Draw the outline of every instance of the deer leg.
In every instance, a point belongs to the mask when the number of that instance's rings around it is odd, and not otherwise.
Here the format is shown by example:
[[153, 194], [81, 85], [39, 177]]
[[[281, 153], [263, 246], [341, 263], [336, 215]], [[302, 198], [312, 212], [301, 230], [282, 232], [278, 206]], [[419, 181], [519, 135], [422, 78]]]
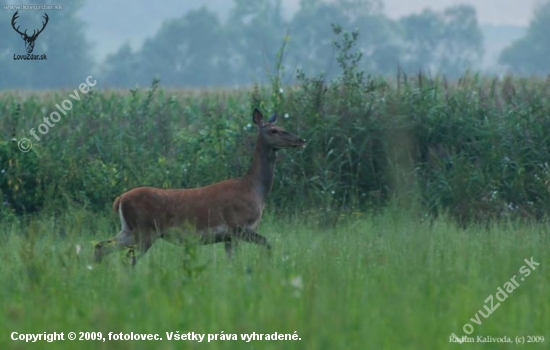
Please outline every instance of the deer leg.
[[[142, 257], [150, 248], [156, 239], [156, 232], [143, 232], [137, 235], [138, 245], [130, 247], [127, 255], [131, 260], [132, 266], [136, 265], [138, 259]], [[135, 249], [137, 248], [139, 254], [136, 258]]]
[[225, 249], [227, 257], [230, 259], [232, 258], [236, 249], [238, 245], [238, 240], [234, 239], [230, 239], [230, 240], [225, 241]]
[[127, 253], [126, 256], [127, 258], [131, 259], [131, 265], [134, 266], [137, 262], [137, 260], [135, 254], [135, 249], [133, 246], [129, 248]]
[[100, 242], [95, 245], [95, 253], [94, 255], [96, 263], [100, 263], [102, 259], [105, 255], [131, 247], [135, 244], [134, 239], [130, 231], [122, 230], [119, 234], [111, 239]]
[[271, 246], [265, 237], [262, 236], [257, 233], [251, 229], [247, 228], [242, 228], [238, 237], [242, 240], [250, 243], [254, 243], [265, 246], [267, 249], [270, 254], [271, 252]]
[[129, 248], [126, 257], [130, 259], [132, 267], [136, 265], [139, 258], [141, 258], [148, 250], [152, 245], [153, 244], [148, 244], [146, 245], [142, 245], [138, 247], [139, 253], [139, 255], [136, 255], [135, 248], [134, 246], [130, 247]]

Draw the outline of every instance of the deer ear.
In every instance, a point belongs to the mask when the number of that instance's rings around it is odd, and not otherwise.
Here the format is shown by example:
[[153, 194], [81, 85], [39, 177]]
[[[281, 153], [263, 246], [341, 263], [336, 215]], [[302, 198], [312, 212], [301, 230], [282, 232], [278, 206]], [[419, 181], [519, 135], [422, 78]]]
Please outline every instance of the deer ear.
[[256, 125], [260, 126], [264, 125], [264, 122], [262, 113], [256, 108], [255, 107], [253, 114], [253, 121]]
[[277, 114], [275, 111], [272, 116], [269, 118], [268, 123], [275, 123], [277, 119]]

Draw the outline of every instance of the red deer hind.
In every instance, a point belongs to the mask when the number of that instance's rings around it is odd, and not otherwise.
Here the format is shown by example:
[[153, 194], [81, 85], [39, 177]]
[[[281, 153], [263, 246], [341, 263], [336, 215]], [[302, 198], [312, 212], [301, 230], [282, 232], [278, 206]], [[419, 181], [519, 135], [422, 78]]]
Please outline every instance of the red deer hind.
[[136, 263], [134, 247], [143, 255], [159, 237], [174, 243], [181, 243], [185, 235], [192, 233], [198, 234], [200, 244], [210, 244], [224, 242], [227, 254], [230, 258], [239, 240], [264, 245], [269, 251], [271, 247], [266, 239], [255, 231], [260, 221], [266, 198], [272, 188], [277, 150], [287, 148], [305, 147], [305, 140], [291, 134], [274, 124], [277, 118], [275, 114], [266, 122], [259, 110], [255, 109], [253, 113], [253, 122], [258, 126], [258, 135], [252, 164], [244, 176], [225, 180], [205, 187], [189, 189], [164, 189], [148, 187], [141, 187], [130, 190], [115, 199], [113, 208], [119, 215], [122, 228], [118, 235], [109, 240], [100, 242], [95, 245], [95, 260], [99, 263], [106, 254], [128, 248], [128, 256], [132, 256], [132, 266]]

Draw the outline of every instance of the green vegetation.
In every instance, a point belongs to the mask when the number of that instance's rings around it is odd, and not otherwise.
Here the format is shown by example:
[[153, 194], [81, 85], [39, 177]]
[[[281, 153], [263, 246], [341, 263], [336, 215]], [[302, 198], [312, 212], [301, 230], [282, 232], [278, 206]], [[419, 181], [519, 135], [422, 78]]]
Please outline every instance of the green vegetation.
[[470, 5], [452, 6], [440, 12], [425, 10], [422, 14], [405, 16], [397, 20], [389, 19], [381, 10], [381, 3], [376, 0], [311, 0], [301, 1], [296, 13], [287, 18], [281, 0], [259, 0], [254, 2], [235, 0], [227, 19], [221, 21], [215, 11], [204, 8], [190, 11], [180, 17], [166, 21], [157, 33], [146, 41], [140, 49], [132, 50], [128, 44], [121, 46], [118, 51], [108, 57], [101, 67], [101, 79], [103, 86], [118, 87], [147, 86], [152, 76], [158, 76], [166, 87], [188, 86], [194, 87], [248, 85], [252, 82], [267, 83], [266, 68], [271, 67], [281, 40], [287, 38], [285, 80], [294, 83], [295, 69], [300, 69], [309, 74], [323, 73], [331, 79], [342, 73], [334, 62], [335, 51], [332, 45], [331, 23], [338, 23], [347, 30], [358, 29], [361, 33], [356, 44], [366, 58], [360, 64], [361, 69], [391, 76], [399, 65], [405, 72], [429, 71], [457, 77], [466, 69], [473, 69], [480, 60], [483, 52], [483, 37], [478, 25], [476, 11]]
[[[548, 157], [550, 149], [550, 80], [513, 78], [490, 79], [466, 73], [457, 81], [423, 75], [409, 76], [400, 72], [394, 80], [370, 76], [358, 68], [362, 55], [354, 48], [358, 34], [333, 26], [342, 76], [331, 82], [299, 72], [296, 86], [284, 86], [281, 77], [285, 47], [281, 47], [270, 87], [224, 91], [161, 90], [156, 79], [149, 90], [93, 91], [85, 95], [37, 140], [30, 134], [75, 91], [29, 93], [9, 92], [0, 95], [0, 291], [1, 349], [25, 346], [10, 340], [10, 333], [76, 332], [159, 333], [163, 342], [78, 342], [78, 348], [181, 348], [181, 341], [167, 341], [166, 332], [213, 334], [298, 334], [300, 341], [256, 342], [254, 348], [317, 349], [443, 349], [458, 346], [449, 342], [452, 333], [463, 337], [465, 324], [472, 324], [475, 336], [511, 337], [544, 336], [550, 325], [547, 221], [550, 204]], [[114, 197], [135, 186], [196, 187], [243, 174], [249, 165], [255, 137], [250, 114], [255, 106], [267, 114], [277, 109], [282, 126], [309, 141], [305, 150], [281, 150], [273, 188], [259, 232], [273, 242], [274, 252], [270, 259], [261, 247], [241, 243], [235, 259], [227, 261], [221, 246], [176, 246], [159, 241], [132, 270], [124, 252], [109, 256], [101, 266], [92, 263], [92, 242], [111, 237], [119, 230], [118, 218], [110, 211]], [[474, 323], [486, 300], [514, 277], [525, 277], [493, 314]], [[206, 345], [210, 348], [243, 348], [243, 341], [219, 341]], [[17, 140], [28, 138], [35, 144], [29, 152], [20, 152]], [[527, 276], [519, 270], [531, 259], [541, 264]], [[73, 341], [52, 343], [51, 348], [75, 348]], [[475, 343], [471, 348], [494, 349], [496, 345]], [[190, 341], [184, 347], [197, 348], [203, 346]]]
[[[501, 80], [466, 74], [455, 82], [436, 76], [398, 74], [395, 81], [373, 77], [358, 69], [362, 54], [355, 49], [358, 32], [348, 33], [335, 25], [337, 59], [343, 74], [331, 82], [299, 72], [297, 86], [284, 86], [281, 82], [284, 48], [280, 50], [272, 86], [241, 90], [200, 91], [159, 89], [156, 79], [148, 91], [91, 91], [42, 136], [37, 128], [73, 91], [24, 94], [10, 93], [0, 94], [0, 172], [1, 211], [9, 215], [28, 214], [43, 210], [55, 214], [70, 206], [105, 212], [118, 194], [136, 186], [179, 187], [197, 187], [243, 174], [249, 166], [256, 132], [251, 126], [251, 110], [257, 106], [267, 114], [276, 109], [281, 116], [279, 124], [309, 141], [304, 151], [281, 151], [269, 206], [278, 212], [311, 211], [324, 217], [329, 225], [337, 223], [340, 213], [353, 210], [377, 211], [392, 199], [431, 215], [447, 212], [462, 224], [505, 218], [543, 220], [550, 209], [550, 173], [548, 164], [550, 117], [550, 80], [507, 77]], [[30, 152], [22, 153], [17, 146], [17, 139], [28, 138], [35, 144]], [[40, 138], [40, 142], [30, 135], [31, 128]]]
[[[320, 229], [316, 220], [297, 215], [292, 220], [268, 215], [258, 229], [274, 243], [274, 253], [270, 260], [261, 247], [242, 243], [233, 261], [228, 262], [222, 245], [182, 248], [159, 240], [132, 271], [122, 253], [110, 255], [100, 266], [92, 263], [92, 240], [109, 236], [119, 228], [116, 215], [97, 216], [81, 210], [70, 210], [57, 217], [42, 215], [29, 222], [1, 225], [0, 305], [3, 334], [0, 343], [1, 348], [24, 348], [24, 344], [11, 342], [9, 333], [74, 332], [158, 333], [165, 339], [161, 342], [129, 341], [121, 342], [66, 341], [49, 344], [54, 349], [109, 349], [244, 348], [244, 341], [218, 341], [205, 345], [194, 342], [166, 341], [165, 332], [245, 334], [255, 332], [265, 334], [297, 332], [302, 341], [257, 341], [250, 345], [257, 349], [449, 349], [459, 345], [449, 343], [449, 334], [464, 335], [463, 327], [467, 322], [474, 326], [474, 335], [508, 336], [527, 335], [549, 335], [550, 324], [549, 273], [547, 268], [548, 234], [545, 226], [500, 224], [489, 229], [478, 227], [460, 229], [441, 218], [429, 224], [408, 216], [400, 209], [391, 208], [373, 218], [354, 213], [344, 217], [336, 228]], [[516, 274], [519, 286], [480, 326], [470, 321], [483, 306], [487, 297], [494, 293]], [[519, 270], [531, 256], [540, 265], [523, 282]], [[469, 344], [465, 348], [480, 349], [511, 348], [517, 345]], [[549, 338], [542, 345], [528, 344], [530, 349], [544, 349]]]
[[503, 51], [500, 56], [499, 61], [511, 68], [514, 73], [529, 75], [547, 75], [550, 71], [550, 64], [548, 58], [550, 51], [550, 39], [547, 34], [550, 29], [550, 1], [545, 1], [538, 4], [526, 34], [525, 36], [517, 40], [510, 46]]

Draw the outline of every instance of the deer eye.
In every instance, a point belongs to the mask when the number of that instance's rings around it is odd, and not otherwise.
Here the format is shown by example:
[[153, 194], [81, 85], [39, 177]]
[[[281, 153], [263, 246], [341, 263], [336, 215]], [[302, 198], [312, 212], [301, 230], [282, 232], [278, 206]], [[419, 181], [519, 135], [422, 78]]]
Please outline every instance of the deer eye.
[[279, 133], [278, 132], [278, 130], [274, 129], [272, 129], [269, 131], [273, 134]]

